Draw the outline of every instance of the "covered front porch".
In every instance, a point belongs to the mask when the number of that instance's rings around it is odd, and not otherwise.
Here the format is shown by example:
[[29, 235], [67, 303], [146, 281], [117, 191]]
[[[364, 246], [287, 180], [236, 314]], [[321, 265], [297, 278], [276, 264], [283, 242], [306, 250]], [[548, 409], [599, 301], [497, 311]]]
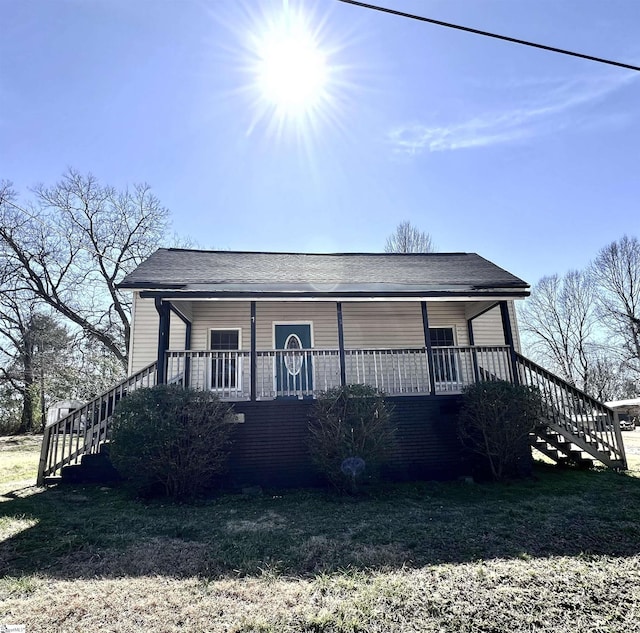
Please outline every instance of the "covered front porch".
[[[435, 395], [460, 393], [467, 385], [483, 380], [516, 380], [515, 357], [517, 347], [512, 328], [513, 301], [379, 301], [357, 302], [338, 301], [274, 302], [258, 301], [230, 302], [211, 300], [187, 301], [156, 297], [153, 303], [158, 331], [157, 362], [159, 383], [171, 383], [216, 392], [222, 399], [259, 401], [280, 398], [313, 399], [319, 392], [347, 384], [367, 384], [389, 395]], [[143, 292], [136, 309], [145, 301], [148, 310], [150, 302]]]

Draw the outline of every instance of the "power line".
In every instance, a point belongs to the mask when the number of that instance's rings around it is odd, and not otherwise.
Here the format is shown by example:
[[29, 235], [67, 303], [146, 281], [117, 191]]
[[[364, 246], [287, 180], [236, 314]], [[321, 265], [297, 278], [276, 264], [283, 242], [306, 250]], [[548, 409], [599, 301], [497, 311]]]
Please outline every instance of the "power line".
[[424, 22], [488, 37], [522, 45], [571, 56], [627, 69], [640, 72], [640, 67], [625, 63], [584, 54], [559, 48], [510, 37], [455, 24], [429, 18], [374, 5], [368, 4], [354, 0], [338, 0], [341, 2], [377, 11]]

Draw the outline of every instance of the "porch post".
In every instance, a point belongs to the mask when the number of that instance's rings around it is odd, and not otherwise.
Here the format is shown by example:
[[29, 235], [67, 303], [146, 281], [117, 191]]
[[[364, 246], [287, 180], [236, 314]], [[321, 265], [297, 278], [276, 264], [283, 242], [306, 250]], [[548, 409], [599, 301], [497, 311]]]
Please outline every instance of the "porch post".
[[[177, 316], [185, 325], [185, 350], [188, 351], [191, 349], [191, 339], [192, 325], [191, 321], [184, 316], [174, 305], [170, 304], [169, 303], [171, 312]], [[186, 354], [184, 362], [183, 387], [189, 387], [190, 381], [190, 364], [191, 358]]]
[[503, 327], [505, 340], [505, 344], [509, 346], [509, 350], [512, 372], [513, 383], [517, 385], [519, 384], [518, 370], [517, 365], [516, 355], [513, 338], [513, 335], [507, 301], [500, 301], [500, 307]]
[[475, 349], [475, 343], [473, 329], [473, 319], [468, 319], [467, 324], [469, 344], [472, 348], [471, 357], [472, 355], [472, 363], [474, 374], [475, 384], [479, 383], [480, 379], [478, 366], [477, 359], [477, 353]]
[[257, 364], [256, 335], [256, 301], [251, 301], [250, 306], [251, 316], [250, 320], [251, 330], [250, 368], [250, 397], [251, 401], [255, 401], [257, 396]]
[[[191, 342], [192, 324], [190, 320], [185, 323], [185, 348], [188, 352], [191, 348]], [[190, 372], [191, 358], [187, 355], [185, 359], [184, 384], [185, 388], [190, 386]]]
[[336, 302], [337, 310], [337, 316], [338, 338], [339, 352], [340, 376], [341, 386], [346, 386], [346, 361], [344, 345], [343, 319], [342, 310], [342, 302]]
[[422, 317], [424, 333], [426, 354], [428, 362], [430, 393], [431, 395], [435, 395], [436, 391], [435, 384], [434, 360], [430, 337], [428, 315], [426, 301], [421, 302]]
[[157, 359], [157, 384], [166, 384], [167, 362], [166, 355], [169, 345], [170, 313], [170, 304], [167, 302], [163, 302], [161, 298], [155, 297], [155, 306], [159, 316], [158, 348]]

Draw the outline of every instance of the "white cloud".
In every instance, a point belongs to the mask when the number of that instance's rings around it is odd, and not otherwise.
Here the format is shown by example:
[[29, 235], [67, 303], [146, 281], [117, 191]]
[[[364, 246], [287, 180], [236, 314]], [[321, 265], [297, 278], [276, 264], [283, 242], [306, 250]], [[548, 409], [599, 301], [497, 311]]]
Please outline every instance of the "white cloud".
[[434, 152], [488, 146], [512, 142], [552, 132], [566, 126], [571, 121], [567, 117], [573, 114], [573, 110], [597, 102], [616, 90], [636, 79], [635, 73], [621, 73], [617, 76], [582, 79], [560, 82], [535, 83], [534, 95], [521, 105], [498, 111], [489, 111], [468, 120], [446, 123], [414, 123], [397, 126], [388, 133], [388, 139], [395, 153], [414, 155], [427, 151]]

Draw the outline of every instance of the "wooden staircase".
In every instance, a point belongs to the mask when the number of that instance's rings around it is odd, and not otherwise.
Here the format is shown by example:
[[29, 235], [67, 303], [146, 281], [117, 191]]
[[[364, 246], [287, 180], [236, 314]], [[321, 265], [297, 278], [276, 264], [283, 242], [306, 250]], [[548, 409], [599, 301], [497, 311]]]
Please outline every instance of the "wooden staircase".
[[559, 464], [570, 465], [582, 468], [589, 468], [598, 463], [613, 469], [622, 470], [628, 468], [617, 414], [600, 402], [521, 355], [516, 354], [517, 377], [520, 383], [538, 388], [543, 398], [544, 408], [542, 415], [544, 423], [531, 437], [531, 446]]
[[[62, 477], [62, 469], [99, 459], [103, 446], [108, 441], [112, 414], [118, 402], [130, 392], [142, 387], [155, 386], [157, 377], [156, 361], [135, 374], [125, 379], [113, 388], [97, 397], [82, 407], [73, 411], [69, 415], [45, 426], [38, 470], [37, 485], [59, 482]], [[67, 472], [73, 472], [72, 468]]]
[[531, 441], [531, 446], [558, 464], [574, 466], [581, 469], [588, 469], [593, 467], [595, 463], [594, 459], [585, 456], [587, 453], [578, 448], [562, 434], [554, 432], [549, 429], [545, 429], [536, 434], [532, 434]]

